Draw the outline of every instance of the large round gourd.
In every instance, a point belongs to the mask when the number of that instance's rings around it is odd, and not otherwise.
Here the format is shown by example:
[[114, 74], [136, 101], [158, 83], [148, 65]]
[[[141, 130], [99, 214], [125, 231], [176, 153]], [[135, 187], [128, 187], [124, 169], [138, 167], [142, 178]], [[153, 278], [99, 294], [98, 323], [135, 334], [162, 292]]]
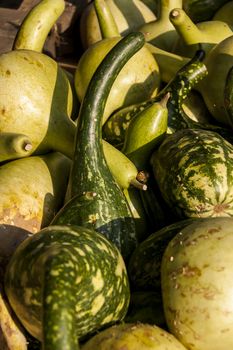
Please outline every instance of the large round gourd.
[[161, 272], [163, 303], [166, 320], [170, 331], [179, 340], [190, 350], [228, 350], [233, 348], [233, 256], [231, 247], [233, 246], [233, 218], [222, 218], [210, 218], [197, 222], [192, 223], [184, 228], [169, 242], [162, 260], [162, 267]]
[[129, 283], [123, 258], [116, 247], [102, 235], [92, 230], [79, 226], [50, 226], [24, 240], [17, 248], [10, 260], [5, 275], [5, 289], [9, 302], [18, 318], [29, 333], [41, 341], [45, 349], [76, 349], [77, 339], [97, 330], [101, 327], [124, 318], [129, 304]]

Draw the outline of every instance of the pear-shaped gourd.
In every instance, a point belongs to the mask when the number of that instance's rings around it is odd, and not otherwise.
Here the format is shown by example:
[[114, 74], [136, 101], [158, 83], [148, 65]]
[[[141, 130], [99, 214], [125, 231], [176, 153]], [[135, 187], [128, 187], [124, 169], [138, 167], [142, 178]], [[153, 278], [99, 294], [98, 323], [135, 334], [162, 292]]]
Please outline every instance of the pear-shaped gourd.
[[43, 350], [51, 350], [78, 349], [78, 339], [94, 332], [106, 325], [123, 319], [127, 311], [130, 296], [129, 285], [125, 264], [116, 246], [99, 233], [80, 226], [49, 226], [23, 241], [17, 248], [10, 260], [5, 275], [5, 290], [10, 304], [18, 318], [29, 333], [41, 341]]
[[145, 24], [137, 29], [142, 32], [145, 36], [146, 41], [152, 44], [157, 47], [171, 52], [174, 44], [177, 39], [178, 34], [173, 25], [169, 19], [169, 14], [172, 9], [178, 7], [182, 7], [182, 0], [160, 0], [160, 9], [159, 14], [157, 19]]
[[231, 326], [233, 322], [232, 298], [233, 292], [233, 272], [232, 268], [233, 262], [233, 257], [231, 247], [233, 243], [233, 217], [224, 218], [220, 217], [218, 218], [211, 218], [195, 222], [182, 229], [169, 243], [163, 256], [161, 273], [163, 301], [165, 315], [168, 327], [172, 334], [189, 349], [196, 350], [225, 350], [232, 349], [233, 345], [233, 330]]
[[155, 147], [161, 143], [166, 134], [167, 130], [168, 122], [168, 110], [166, 106], [168, 100], [170, 96], [170, 93], [168, 93], [159, 101], [157, 101], [140, 112], [133, 117], [129, 124], [128, 128], [127, 128], [123, 146], [122, 151], [136, 166], [140, 170], [144, 170], [150, 168], [149, 161], [151, 154]]
[[203, 98], [208, 109], [213, 117], [218, 121], [223, 124], [233, 126], [233, 123], [226, 110], [225, 106], [225, 102], [224, 93], [227, 76], [230, 69], [233, 65], [233, 35], [223, 40], [218, 44], [209, 52], [204, 61], [207, 68], [208, 74], [204, 80], [198, 84], [197, 89], [201, 94]]
[[117, 350], [125, 349], [130, 350], [172, 350], [187, 350], [174, 336], [158, 326], [141, 323], [130, 323], [128, 324], [123, 324], [115, 325], [111, 327], [106, 329], [94, 336], [84, 344], [81, 350], [110, 350], [108, 349]]
[[[120, 35], [125, 35], [130, 32], [136, 30], [140, 26], [147, 22], [154, 21], [156, 18], [155, 14], [151, 11], [149, 7], [145, 5], [142, 1], [138, 0], [130, 0], [126, 1], [122, 0], [106, 0], [106, 2], [109, 7], [112, 14], [114, 14], [114, 18], [116, 23], [117, 29]], [[86, 49], [95, 42], [100, 41], [103, 37], [101, 31], [93, 2], [91, 2], [82, 13], [80, 21], [80, 34], [82, 42], [84, 49]]]
[[226, 23], [221, 21], [213, 21], [215, 20], [199, 22], [195, 24], [187, 14], [182, 8], [174, 8], [170, 13], [169, 17], [171, 22], [174, 26], [180, 37], [177, 42], [174, 46], [174, 52], [180, 54], [187, 56], [192, 56], [194, 51], [197, 50], [199, 44], [201, 44], [203, 49], [207, 52], [213, 47], [220, 42], [226, 38], [233, 35], [232, 27]]
[[35, 51], [22, 49], [20, 50], [14, 50], [0, 55], [0, 88], [1, 92], [0, 99], [0, 128], [1, 132], [18, 133], [27, 135], [31, 141], [32, 145], [30, 154], [43, 153], [53, 150], [61, 152], [68, 155], [73, 147], [73, 139], [75, 131], [75, 124], [70, 118], [73, 98], [69, 81], [65, 73], [59, 66], [56, 61], [44, 54]]
[[23, 228], [33, 233], [48, 225], [56, 213], [62, 205], [66, 190], [71, 162], [68, 158], [57, 152], [55, 152], [41, 156], [32, 156], [14, 160], [0, 166], [0, 223], [12, 225]]
[[233, 26], [233, 2], [232, 0], [227, 2], [216, 11], [213, 17], [213, 20], [217, 20], [222, 21], [226, 23], [231, 26]]
[[[157, 94], [160, 84], [160, 77], [158, 65], [153, 56], [147, 48], [144, 45], [129, 61], [122, 69], [115, 81], [112, 87], [106, 104], [102, 121], [104, 123], [112, 113], [112, 112], [121, 107], [149, 99], [151, 97]], [[79, 100], [82, 101], [84, 97], [87, 87], [96, 69], [107, 54], [121, 39], [121, 37], [103, 39], [90, 47], [84, 52], [79, 61], [75, 73], [75, 87]]]

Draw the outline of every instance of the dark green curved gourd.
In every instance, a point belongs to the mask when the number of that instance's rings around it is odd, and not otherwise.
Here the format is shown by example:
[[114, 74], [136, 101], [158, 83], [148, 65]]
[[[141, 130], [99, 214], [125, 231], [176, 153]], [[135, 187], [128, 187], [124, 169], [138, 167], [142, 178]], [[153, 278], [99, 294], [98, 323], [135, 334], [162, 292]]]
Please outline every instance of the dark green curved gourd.
[[199, 22], [207, 20], [211, 20], [212, 17], [219, 8], [229, 1], [230, 0], [183, 0], [183, 8], [194, 22]]
[[204, 55], [204, 51], [198, 50], [193, 58], [186, 64], [182, 68], [178, 70], [175, 76], [159, 93], [156, 97], [142, 103], [123, 108], [113, 114], [103, 126], [103, 137], [109, 142], [115, 145], [116, 147], [121, 148], [124, 142], [125, 134], [129, 124], [133, 117], [135, 117], [142, 111], [155, 103], [160, 101], [167, 93], [170, 93], [170, 97], [167, 103], [168, 115], [168, 128], [174, 131], [187, 126], [187, 121], [180, 114], [180, 110], [177, 110], [177, 105], [174, 106], [174, 101], [178, 101], [180, 106], [181, 107], [188, 94], [197, 84], [197, 83], [207, 75], [206, 67], [203, 62]]
[[56, 216], [51, 224], [74, 224], [92, 228], [102, 233], [109, 239], [114, 242], [121, 252], [124, 258], [128, 257], [137, 244], [135, 225], [133, 218], [122, 191], [116, 183], [108, 167], [103, 153], [102, 140], [102, 118], [104, 109], [109, 92], [114, 81], [124, 64], [144, 45], [145, 41], [144, 36], [140, 33], [135, 32], [128, 35], [120, 40], [104, 59], [97, 69], [88, 87], [79, 112], [74, 153], [73, 164], [70, 181], [71, 200], [66, 204]]
[[193, 129], [182, 129], [173, 134], [167, 136], [157, 150], [152, 154], [151, 161], [154, 176], [163, 197], [171, 209], [177, 214], [179, 218], [196, 217], [204, 218], [208, 217], [227, 216], [233, 216], [233, 145], [227, 141], [217, 133], [209, 130]]
[[75, 226], [50, 226], [31, 236], [20, 244], [10, 259], [5, 276], [5, 290], [10, 304], [21, 323], [30, 334], [41, 342], [43, 350], [78, 350], [78, 340], [108, 324], [123, 319], [127, 312], [130, 296], [128, 278], [125, 265], [121, 255], [114, 244], [113, 244], [102, 235], [86, 228]]

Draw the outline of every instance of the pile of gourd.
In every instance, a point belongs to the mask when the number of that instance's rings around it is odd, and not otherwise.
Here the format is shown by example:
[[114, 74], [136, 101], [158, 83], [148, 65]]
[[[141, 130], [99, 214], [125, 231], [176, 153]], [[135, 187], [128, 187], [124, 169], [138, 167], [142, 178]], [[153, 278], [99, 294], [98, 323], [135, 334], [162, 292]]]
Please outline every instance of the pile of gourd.
[[163, 0], [131, 1], [93, 0], [85, 7], [80, 18], [80, 34], [83, 50], [73, 73], [67, 70], [42, 50], [51, 29], [65, 9], [65, 0], [41, 0], [28, 14], [19, 29], [11, 51], [0, 55], [0, 251], [2, 276], [0, 295], [0, 325], [6, 348], [12, 350], [40, 349], [47, 350], [103, 349], [208, 350], [228, 350], [233, 348], [233, 72], [233, 1]]

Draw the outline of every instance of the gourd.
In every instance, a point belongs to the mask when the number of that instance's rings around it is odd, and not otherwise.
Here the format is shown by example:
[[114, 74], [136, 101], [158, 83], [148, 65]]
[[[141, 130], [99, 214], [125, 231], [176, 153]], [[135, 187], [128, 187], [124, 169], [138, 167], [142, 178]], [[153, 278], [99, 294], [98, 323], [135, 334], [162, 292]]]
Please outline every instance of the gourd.
[[[157, 96], [141, 103], [133, 104], [127, 107], [120, 109], [111, 115], [111, 116], [103, 126], [103, 135], [106, 140], [120, 148], [124, 144], [125, 134], [131, 120], [144, 110], [162, 99], [165, 95], [170, 94], [170, 97], [167, 102], [166, 106], [168, 110], [168, 117], [167, 126], [170, 133], [181, 128], [187, 127], [187, 123], [192, 123], [191, 118], [185, 118], [180, 114], [180, 110], [184, 101], [187, 97], [189, 92], [196, 86], [199, 81], [206, 77], [207, 73], [206, 67], [203, 62], [204, 54], [202, 50], [196, 52], [193, 58], [178, 70], [172, 80], [161, 89]], [[179, 105], [179, 111], [177, 108]]]
[[165, 252], [163, 256], [161, 273], [163, 302], [165, 315], [169, 331], [182, 343], [189, 349], [196, 350], [227, 350], [232, 348], [233, 344], [233, 337], [231, 325], [233, 320], [232, 315], [232, 254], [230, 247], [233, 245], [233, 237], [232, 233], [233, 221], [232, 217], [220, 217], [216, 218], [210, 218], [195, 222], [187, 226], [169, 242]]
[[179, 218], [192, 217], [198, 217], [203, 218], [221, 216], [233, 216], [232, 201], [231, 202], [233, 188], [231, 168], [232, 164], [233, 146], [220, 135], [212, 131], [200, 129], [182, 129], [173, 134], [168, 135], [159, 147], [152, 155], [151, 160], [154, 176], [164, 199], [169, 206], [176, 214]]
[[201, 44], [202, 50], [203, 48], [207, 54], [210, 50], [210, 49], [223, 40], [233, 35], [232, 27], [224, 22], [215, 20], [207, 21], [200, 22], [195, 24], [187, 14], [182, 8], [174, 8], [170, 13], [169, 18], [171, 22], [175, 28], [180, 37], [174, 45], [173, 52], [186, 56], [192, 56], [195, 51], [200, 47], [197, 46]]
[[50, 223], [56, 213], [63, 204], [71, 163], [69, 159], [60, 153], [54, 152], [44, 155], [32, 156], [14, 160], [0, 165], [0, 189], [1, 193], [0, 200], [0, 224], [11, 225], [21, 228], [23, 228], [31, 233], [35, 233]]
[[149, 235], [146, 239], [139, 243], [138, 247], [134, 251], [131, 256], [128, 265], [128, 274], [132, 290], [137, 291], [152, 291], [157, 293], [161, 293], [161, 264], [163, 255], [168, 244], [172, 239], [174, 237], [181, 232], [184, 228], [192, 223], [196, 220], [200, 220], [202, 219], [189, 218], [187, 219], [175, 221], [174, 223], [165, 226]]
[[30, 50], [19, 49], [0, 54], [0, 89], [2, 92], [0, 96], [0, 126], [1, 132], [8, 133], [17, 133], [26, 135], [31, 141], [32, 147], [29, 154], [39, 154], [46, 153], [50, 151], [58, 151], [68, 156], [73, 146], [74, 131], [75, 133], [74, 122], [70, 119], [73, 98], [70, 83], [64, 71], [58, 66], [57, 62], [45, 54]]
[[[149, 228], [147, 215], [140, 195], [141, 190], [137, 188], [127, 188], [129, 189], [124, 189], [123, 192], [135, 222], [135, 229], [138, 242], [142, 241], [148, 236]], [[141, 191], [143, 192], [147, 192], [147, 188], [146, 191]]]
[[162, 297], [161, 292], [147, 291], [131, 291], [130, 303], [129, 306], [128, 311], [124, 320], [125, 323], [144, 323], [158, 326], [166, 330], [166, 323], [164, 314], [163, 309]]
[[97, 334], [88, 341], [84, 345], [80, 350], [89, 350], [93, 349], [100, 350], [107, 350], [111, 349], [116, 350], [120, 350], [124, 348], [128, 350], [133, 350], [137, 349], [146, 350], [164, 350], [162, 349], [171, 350], [186, 350], [186, 348], [172, 335], [158, 326], [141, 323], [131, 323], [127, 324], [121, 324], [110, 327], [104, 330]]
[[233, 10], [233, 1], [228, 1], [216, 11], [213, 17], [213, 20], [219, 20], [227, 23], [228, 25], [233, 26], [233, 20], [232, 16]]
[[60, 16], [63, 12], [65, 8], [65, 0], [41, 0], [31, 9], [21, 23], [20, 28], [15, 38], [13, 45], [13, 50], [22, 49], [28, 49], [33, 50], [38, 52], [42, 52], [46, 39], [51, 29]]
[[62, 350], [67, 349], [71, 350], [78, 349], [78, 340], [102, 327], [122, 319], [126, 314], [129, 302], [129, 286], [125, 264], [116, 246], [99, 233], [85, 227], [72, 226], [49, 226], [32, 236], [26, 239], [17, 247], [10, 260], [7, 267], [4, 284], [9, 303], [23, 326], [32, 336], [41, 341], [43, 350]]
[[94, 229], [102, 233], [111, 241], [116, 244], [124, 259], [127, 259], [137, 244], [137, 239], [135, 231], [135, 223], [122, 191], [115, 181], [106, 163], [103, 152], [102, 141], [102, 122], [103, 114], [106, 102], [113, 83], [120, 71], [133, 54], [134, 55], [144, 44], [144, 36], [140, 33], [135, 32], [121, 39], [119, 43], [110, 51], [95, 72], [88, 87], [79, 113], [74, 151], [73, 164], [70, 179], [70, 186], [71, 200], [67, 202], [56, 215], [51, 224], [73, 224], [83, 226]]
[[229, 70], [228, 74], [227, 75], [224, 91], [224, 99], [225, 107], [229, 117], [229, 119], [233, 125], [233, 65]]
[[[123, 106], [142, 101], [156, 95], [160, 86], [160, 77], [158, 65], [150, 51], [144, 45], [129, 61], [121, 71], [112, 86], [105, 108], [103, 118], [103, 124], [115, 110]], [[114, 18], [106, 1], [102, 0], [95, 0], [94, 4], [103, 36], [103, 39], [90, 46], [82, 55], [79, 60], [74, 76], [75, 89], [80, 102], [82, 101], [91, 78], [96, 69], [108, 52], [120, 41], [122, 37], [116, 28], [115, 18]]]
[[203, 21], [207, 21], [212, 19], [216, 11], [222, 6], [230, 0], [183, 0], [183, 8], [188, 15], [195, 23]]
[[233, 65], [233, 35], [219, 42], [210, 52], [209, 52], [204, 61], [208, 71], [208, 76], [202, 82], [197, 85], [197, 89], [201, 94], [209, 111], [216, 121], [227, 126], [232, 126], [232, 122], [225, 108], [224, 96], [224, 92], [226, 81], [227, 75], [230, 69]]
[[161, 100], [144, 109], [143, 111], [138, 113], [130, 122], [126, 131], [122, 151], [135, 165], [139, 170], [143, 170], [148, 169], [149, 163], [149, 159], [153, 150], [157, 145], [161, 143], [166, 134], [168, 121], [168, 113], [167, 102], [170, 96], [170, 93], [166, 93]]
[[[124, 36], [130, 32], [134, 31], [141, 25], [147, 22], [152, 21], [156, 19], [155, 15], [148, 6], [139, 0], [125, 1], [117, 1], [117, 3], [112, 0], [106, 0], [106, 4], [112, 14], [114, 14], [114, 17], [116, 28], [120, 35]], [[81, 15], [80, 22], [80, 34], [82, 45], [85, 51], [89, 46], [103, 39], [102, 33], [97, 16], [95, 9], [94, 2], [92, 2], [85, 8]]]
[[172, 24], [169, 19], [169, 14], [171, 10], [178, 7], [182, 7], [182, 0], [162, 0], [158, 3], [160, 3], [160, 8], [158, 18], [143, 25], [138, 27], [138, 30], [142, 32], [145, 35], [146, 41], [159, 48], [170, 52], [173, 51], [173, 46], [178, 36], [177, 32]]

